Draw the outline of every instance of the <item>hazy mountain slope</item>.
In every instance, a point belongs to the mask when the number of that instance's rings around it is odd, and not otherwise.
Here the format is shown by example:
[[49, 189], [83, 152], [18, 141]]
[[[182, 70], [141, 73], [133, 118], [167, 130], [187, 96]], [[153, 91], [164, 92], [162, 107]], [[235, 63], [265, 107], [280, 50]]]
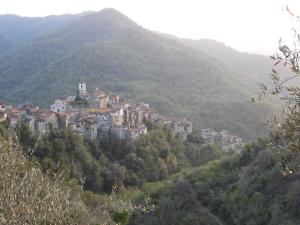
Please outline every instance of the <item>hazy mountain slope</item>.
[[0, 15], [0, 48], [3, 44], [1, 40], [1, 37], [11, 44], [6, 43], [6, 47], [4, 52], [4, 48], [0, 49], [0, 56], [17, 46], [32, 40], [44, 34], [52, 31], [56, 29], [61, 26], [63, 26], [72, 21], [76, 20], [81, 15], [80, 14], [76, 15], [64, 15], [58, 16], [36, 17], [31, 18], [27, 17], [23, 17], [14, 15]]
[[3, 36], [1, 34], [0, 37], [0, 55], [5, 53], [12, 48], [14, 47], [12, 46], [14, 46], [12, 42], [11, 42]]
[[[283, 64], [278, 64], [275, 66], [275, 61], [269, 56], [280, 52], [279, 49], [274, 49], [273, 54], [269, 55], [264, 55], [242, 52], [240, 52], [232, 48], [221, 42], [209, 39], [192, 40], [190, 39], [176, 39], [186, 45], [193, 48], [198, 50], [217, 59], [235, 71], [237, 75], [239, 75], [241, 79], [248, 79], [249, 83], [254, 81], [254, 87], [258, 88], [258, 83], [262, 82], [268, 84], [274, 83], [270, 79], [273, 68], [284, 78], [291, 75], [290, 74], [291, 71], [288, 66], [284, 66]], [[295, 80], [293, 81], [300, 84], [300, 80]]]
[[244, 79], [226, 64], [191, 47], [185, 45], [176, 40], [172, 40], [146, 30], [136, 24], [125, 16], [112, 9], [107, 9], [100, 12], [84, 15], [77, 20], [46, 35], [41, 36], [3, 58], [0, 63], [0, 94], [4, 99], [18, 103], [25, 101], [31, 101], [38, 104], [47, 105], [56, 98], [75, 93], [76, 83], [84, 78], [92, 87], [99, 86], [109, 91], [113, 91], [138, 100], [143, 100], [152, 104], [164, 113], [190, 118], [199, 125], [206, 127], [212, 127], [219, 130], [225, 128], [244, 137], [250, 138], [262, 134], [263, 129], [262, 122], [263, 114], [268, 111], [268, 107], [249, 104], [249, 96], [254, 93], [256, 88], [249, 84], [249, 77]]
[[[245, 53], [240, 52], [228, 46], [223, 43], [213, 40], [207, 39], [194, 40], [186, 39], [179, 39], [179, 41], [188, 46], [192, 47], [201, 51], [216, 58], [220, 61], [229, 66], [238, 74], [242, 76], [252, 78], [252, 81], [256, 81], [256, 86], [258, 82], [270, 82], [270, 76], [272, 68], [274, 68], [274, 61], [268, 56], [255, 54]], [[284, 75], [288, 73], [287, 69], [280, 65], [279, 64], [276, 68], [280, 73]], [[274, 49], [274, 53], [277, 51]]]

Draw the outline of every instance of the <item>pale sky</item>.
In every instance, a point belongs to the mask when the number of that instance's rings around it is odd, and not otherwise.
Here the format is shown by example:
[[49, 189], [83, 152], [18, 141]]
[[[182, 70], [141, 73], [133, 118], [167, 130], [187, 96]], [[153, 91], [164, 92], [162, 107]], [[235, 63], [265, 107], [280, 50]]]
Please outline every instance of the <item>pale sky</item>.
[[146, 28], [152, 30], [175, 35], [179, 37], [196, 39], [209, 38], [223, 42], [232, 47], [239, 50], [253, 53], [272, 54], [277, 50], [278, 41], [281, 36], [283, 39], [291, 37], [291, 29], [293, 25], [292, 17], [284, 10], [288, 4], [290, 9], [298, 15], [300, 15], [300, 0], [0, 0], [0, 14], [15, 14], [23, 16], [37, 16], [56, 15], [68, 13], [79, 13], [83, 11], [99, 11], [104, 8], [110, 7], [118, 10], [129, 17], [136, 22]]

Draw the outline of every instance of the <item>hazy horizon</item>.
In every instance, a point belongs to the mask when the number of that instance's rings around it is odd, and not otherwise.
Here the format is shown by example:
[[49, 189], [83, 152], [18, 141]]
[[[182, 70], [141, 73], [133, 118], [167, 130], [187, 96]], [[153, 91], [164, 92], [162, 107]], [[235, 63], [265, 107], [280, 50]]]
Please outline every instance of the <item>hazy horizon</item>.
[[180, 38], [196, 39], [211, 39], [222, 42], [227, 45], [239, 51], [267, 55], [274, 53], [277, 49], [279, 37], [285, 39], [291, 36], [291, 29], [294, 23], [292, 18], [285, 9], [287, 5], [297, 14], [296, 8], [300, 8], [300, 3], [295, 0], [267, 0], [261, 1], [257, 0], [246, 2], [231, 0], [225, 2], [216, 0], [208, 1], [200, 1], [194, 2], [190, 0], [184, 1], [168, 1], [160, 2], [156, 0], [149, 2], [145, 2], [134, 0], [127, 1], [127, 4], [119, 0], [105, 1], [100, 1], [90, 0], [73, 2], [69, 0], [55, 1], [45, 0], [41, 1], [35, 0], [22, 1], [18, 0], [14, 0], [8, 1], [0, 0], [1, 7], [0, 10], [0, 15], [11, 14], [28, 17], [43, 17], [53, 15], [76, 14], [88, 11], [100, 11], [105, 8], [113, 8], [119, 11], [140, 25], [147, 29], [158, 32], [173, 35]]

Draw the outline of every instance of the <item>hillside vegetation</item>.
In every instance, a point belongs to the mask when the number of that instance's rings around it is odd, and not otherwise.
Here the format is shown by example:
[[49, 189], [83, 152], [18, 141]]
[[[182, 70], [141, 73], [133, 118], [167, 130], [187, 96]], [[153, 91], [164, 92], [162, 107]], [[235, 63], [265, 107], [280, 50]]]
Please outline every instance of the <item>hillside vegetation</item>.
[[[0, 187], [0, 206], [1, 210], [0, 223], [13, 225], [26, 224], [36, 225], [47, 224], [51, 225], [58, 224], [64, 224], [75, 225], [79, 224], [98, 225], [102, 225], [112, 224], [112, 216], [127, 206], [130, 213], [130, 204], [125, 204], [114, 198], [111, 201], [108, 196], [100, 196], [84, 191], [72, 180], [68, 181], [61, 177], [59, 173], [53, 174], [50, 176], [43, 174], [37, 161], [29, 161], [22, 153], [22, 148], [14, 141], [8, 139], [6, 135], [6, 131], [1, 125], [0, 130]], [[104, 207], [99, 210], [100, 206]]]
[[[6, 210], [5, 219], [20, 219], [20, 217], [9, 217], [11, 210], [5, 202], [12, 200], [8, 197], [14, 194], [20, 195], [17, 199], [25, 207], [15, 208], [20, 214], [25, 213], [24, 219], [27, 215], [25, 206], [32, 207], [36, 206], [35, 200], [42, 204], [45, 200], [42, 195], [37, 198], [34, 194], [46, 191], [40, 187], [47, 186], [51, 194], [46, 199], [54, 197], [57, 205], [56, 209], [51, 205], [43, 204], [40, 208], [31, 210], [38, 216], [27, 219], [33, 224], [41, 218], [47, 218], [48, 224], [52, 224], [63, 215], [62, 221], [70, 221], [75, 217], [75, 223], [66, 222], [66, 224], [81, 224], [80, 220], [87, 224], [99, 224], [99, 220], [106, 224], [113, 224], [111, 219], [123, 218], [125, 222], [120, 224], [134, 224], [188, 225], [192, 224], [215, 225], [258, 225], [262, 224], [279, 225], [295, 225], [300, 222], [299, 213], [299, 171], [291, 174], [284, 171], [281, 162], [281, 155], [277, 154], [269, 148], [269, 144], [276, 136], [247, 145], [240, 155], [222, 153], [215, 145], [202, 145], [203, 139], [198, 134], [194, 133], [184, 142], [174, 136], [166, 129], [148, 124], [150, 131], [147, 135], [134, 142], [121, 142], [114, 138], [108, 139], [103, 138], [93, 142], [84, 139], [67, 130], [52, 130], [50, 136], [37, 140], [29, 136], [28, 127], [23, 125], [19, 127], [18, 136], [23, 151], [27, 159], [7, 141], [1, 142], [1, 164], [9, 179], [3, 179], [5, 187], [9, 184], [20, 188], [3, 188], [1, 199]], [[138, 203], [147, 201], [149, 195], [155, 207], [150, 211], [135, 211], [132, 217], [132, 205], [118, 203], [118, 199], [107, 203], [108, 198], [103, 192], [110, 193], [112, 189], [117, 191], [119, 198], [132, 201]], [[108, 209], [112, 206], [110, 213], [98, 214], [92, 212], [104, 203]], [[71, 191], [72, 201], [65, 205], [68, 191]], [[0, 135], [6, 136], [7, 130], [0, 128]], [[83, 184], [84, 192], [79, 188], [78, 184]], [[100, 196], [87, 191], [102, 193]], [[299, 156], [293, 162], [299, 164]], [[25, 192], [29, 188], [37, 192]], [[62, 206], [66, 211], [59, 210]], [[31, 152], [34, 145], [36, 150]]]
[[[136, 141], [121, 141], [114, 137], [107, 138], [103, 137], [95, 141], [90, 141], [79, 136], [68, 130], [52, 130], [49, 136], [37, 140], [31, 137], [29, 129], [24, 123], [19, 128], [20, 143], [31, 160], [37, 160], [41, 166], [41, 170], [47, 173], [63, 173], [66, 178], [71, 178], [76, 179], [79, 183], [84, 181], [83, 187], [87, 190], [97, 193], [110, 193], [116, 184], [120, 190], [127, 187], [140, 187], [147, 182], [163, 180], [171, 175], [180, 171], [185, 168], [202, 165], [209, 161], [219, 158], [224, 153], [215, 144], [207, 145], [203, 143], [203, 139], [197, 134], [190, 135], [188, 141], [183, 141], [167, 129], [160, 127], [149, 128], [150, 132]], [[31, 155], [30, 152], [32, 148], [36, 149]]]
[[[57, 98], [75, 93], [77, 82], [84, 79], [93, 88], [97, 86], [107, 91], [112, 91], [139, 101], [145, 101], [151, 104], [162, 113], [191, 119], [197, 125], [203, 127], [210, 127], [218, 130], [227, 129], [232, 133], [237, 133], [247, 140], [265, 134], [266, 128], [262, 125], [264, 116], [269, 113], [270, 106], [263, 104], [254, 105], [249, 104], [249, 99], [256, 91], [256, 79], [250, 76], [240, 74], [240, 69], [235, 69], [236, 65], [231, 65], [219, 59], [214, 53], [210, 54], [204, 49], [186, 45], [179, 40], [167, 38], [159, 34], [147, 30], [141, 27], [122, 14], [112, 9], [106, 9], [99, 12], [71, 16], [47, 25], [43, 26], [43, 32], [27, 41], [25, 34], [19, 36], [25, 39], [22, 45], [17, 45], [4, 56], [0, 57], [0, 94], [3, 99], [16, 103], [31, 102], [46, 106]], [[15, 37], [10, 36], [0, 30], [0, 35], [13, 44]], [[33, 27], [40, 29], [42, 23], [38, 25]], [[28, 27], [27, 33], [32, 33]], [[50, 28], [46, 33], [45, 27]], [[249, 65], [250, 68], [257, 65]]]
[[0, 56], [6, 54], [7, 54], [15, 48], [27, 43], [39, 36], [45, 34], [54, 30], [61, 26], [65, 25], [74, 20], [81, 15], [80, 14], [76, 15], [67, 15], [57, 16], [37, 17], [33, 18], [16, 16], [17, 15], [0, 15]]
[[191, 166], [202, 165], [211, 160], [218, 159], [224, 153], [215, 145], [204, 145], [203, 140], [198, 134], [191, 134], [188, 141], [183, 141], [175, 136], [167, 129], [149, 124], [150, 133], [133, 142], [120, 141], [114, 137], [108, 138], [102, 138], [95, 141], [90, 141], [67, 130], [51, 130], [50, 135], [39, 139], [31, 135], [28, 127], [23, 123], [19, 123], [16, 129], [16, 136], [8, 136], [7, 123], [0, 123], [0, 159], [1, 179], [0, 204], [2, 211], [1, 220], [8, 224], [18, 224], [25, 221], [31, 224], [126, 224], [131, 214], [139, 210], [144, 213], [152, 210], [153, 206], [147, 198], [138, 200], [132, 198], [123, 193], [132, 188], [138, 191], [146, 182], [164, 180], [173, 174]]
[[270, 142], [261, 140], [251, 145], [248, 145], [240, 156], [227, 156], [220, 160], [214, 161], [191, 171], [180, 174], [170, 182], [166, 182], [166, 185], [160, 184], [155, 184], [156, 188], [153, 187], [143, 190], [150, 195], [157, 206], [155, 211], [146, 215], [138, 213], [133, 218], [130, 224], [135, 225], [141, 224], [150, 225], [158, 224], [169, 225], [189, 225], [193, 224], [214, 225], [260, 225], [264, 224], [273, 225], [295, 225], [300, 223], [299, 211], [300, 197], [300, 190], [299, 173], [289, 176], [283, 172], [278, 156], [265, 145]]

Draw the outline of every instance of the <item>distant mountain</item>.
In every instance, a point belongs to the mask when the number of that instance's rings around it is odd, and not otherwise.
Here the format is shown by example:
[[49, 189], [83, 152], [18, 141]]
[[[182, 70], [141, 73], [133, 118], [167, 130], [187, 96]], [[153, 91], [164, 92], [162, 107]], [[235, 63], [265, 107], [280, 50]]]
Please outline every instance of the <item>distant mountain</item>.
[[266, 129], [262, 124], [264, 115], [270, 112], [270, 107], [266, 105], [253, 105], [249, 103], [249, 97], [257, 92], [255, 76], [241, 74], [236, 64], [224, 60], [208, 51], [183, 42], [182, 40], [172, 39], [147, 30], [138, 25], [127, 17], [113, 9], [106, 9], [99, 12], [70, 16], [67, 20], [50, 25], [40, 26], [40, 34], [34, 37], [29, 37], [30, 41], [23, 39], [22, 45], [17, 45], [8, 53], [0, 59], [0, 96], [6, 100], [16, 103], [27, 101], [43, 105], [47, 105], [55, 99], [75, 93], [78, 81], [85, 79], [92, 88], [99, 86], [107, 91], [112, 91], [140, 101], [148, 102], [165, 114], [191, 118], [199, 126], [213, 128], [217, 130], [226, 129], [245, 138], [253, 138], [266, 133]]
[[[54, 30], [61, 26], [65, 25], [70, 22], [78, 18], [81, 14], [76, 15], [65, 15], [57, 16], [37, 17], [33, 18], [16, 16], [17, 15], [0, 15], [0, 56], [7, 52], [8, 50], [12, 50], [13, 46], [17, 46], [32, 40], [41, 35], [45, 34]], [[6, 48], [1, 48], [4, 39], [6, 42]]]
[[[246, 75], [254, 80], [252, 81], [260, 82], [264, 81], [268, 82], [269, 80], [268, 74], [270, 74], [274, 63], [269, 56], [260, 55], [256, 54], [244, 53], [238, 51], [230, 47], [225, 45], [225, 44], [214, 40], [206, 39], [197, 40], [181, 39], [182, 43], [199, 50], [218, 59], [235, 70], [238, 74], [242, 75]], [[283, 71], [282, 67], [279, 69]]]
[[[221, 42], [215, 40], [209, 39], [201, 39], [197, 40], [187, 39], [181, 39], [171, 35], [158, 33], [162, 36], [173, 40], [177, 40], [187, 46], [191, 47], [200, 51], [217, 59], [235, 71], [239, 75], [243, 76], [243, 80], [249, 78], [249, 81], [260, 82], [271, 82], [268, 75], [271, 73], [271, 69], [274, 68], [274, 62], [270, 56], [240, 52], [232, 48]], [[276, 68], [280, 73], [285, 74], [288, 72], [287, 69], [282, 66], [278, 65]], [[273, 52], [275, 53], [276, 48]]]
[[7, 39], [3, 36], [0, 35], [0, 55], [6, 53], [8, 51], [14, 47], [12, 46], [14, 46], [12, 42]]

